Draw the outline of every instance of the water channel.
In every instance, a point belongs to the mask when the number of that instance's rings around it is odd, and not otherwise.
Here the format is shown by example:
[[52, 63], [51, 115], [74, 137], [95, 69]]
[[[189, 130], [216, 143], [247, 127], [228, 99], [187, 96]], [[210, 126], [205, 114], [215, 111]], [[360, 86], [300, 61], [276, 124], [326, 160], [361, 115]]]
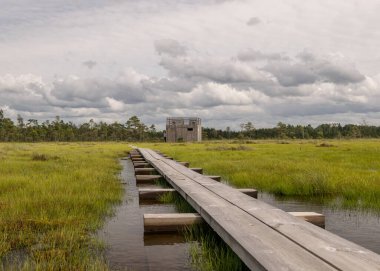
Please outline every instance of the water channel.
[[[99, 235], [105, 242], [107, 246], [106, 257], [112, 270], [192, 270], [190, 265], [189, 244], [184, 242], [183, 236], [174, 234], [144, 235], [142, 214], [147, 213], [163, 213], [176, 212], [174, 206], [166, 204], [144, 205], [139, 203], [138, 188], [135, 181], [133, 163], [129, 160], [121, 160], [122, 167], [121, 180], [125, 188], [122, 204], [116, 208], [115, 216], [108, 220], [104, 228], [100, 231]], [[319, 203], [277, 198], [265, 193], [259, 193], [259, 199], [286, 211], [311, 211], [324, 214], [326, 218], [326, 230], [352, 241], [375, 252], [380, 254], [380, 217], [373, 214], [350, 210], [337, 210]]]

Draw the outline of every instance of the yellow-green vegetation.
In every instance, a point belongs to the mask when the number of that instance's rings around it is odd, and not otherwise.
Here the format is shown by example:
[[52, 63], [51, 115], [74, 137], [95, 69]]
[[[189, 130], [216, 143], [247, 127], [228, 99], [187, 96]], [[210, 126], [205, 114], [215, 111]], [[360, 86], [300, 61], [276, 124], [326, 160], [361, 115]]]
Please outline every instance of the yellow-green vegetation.
[[359, 208], [380, 212], [380, 140], [344, 140], [322, 141], [227, 141], [196, 143], [160, 144], [145, 144], [144, 146], [159, 150], [179, 160], [190, 162], [192, 167], [203, 167], [206, 174], [220, 175], [232, 185], [241, 188], [254, 188], [281, 196], [292, 196], [322, 199], [342, 207]]
[[63, 143], [13, 144], [0, 144], [0, 269], [9, 270], [106, 270], [107, 266], [102, 255], [103, 244], [96, 238], [95, 233], [102, 225], [107, 215], [112, 215], [112, 206], [121, 200], [122, 188], [118, 179], [120, 168], [117, 158], [125, 154], [129, 146], [125, 144], [99, 143]]
[[187, 229], [185, 233], [185, 237], [188, 242], [191, 242], [190, 250], [192, 267], [196, 270], [203, 271], [217, 271], [232, 270], [236, 271], [249, 270], [236, 254], [232, 250], [208, 225], [200, 224], [202, 225], [195, 225]]

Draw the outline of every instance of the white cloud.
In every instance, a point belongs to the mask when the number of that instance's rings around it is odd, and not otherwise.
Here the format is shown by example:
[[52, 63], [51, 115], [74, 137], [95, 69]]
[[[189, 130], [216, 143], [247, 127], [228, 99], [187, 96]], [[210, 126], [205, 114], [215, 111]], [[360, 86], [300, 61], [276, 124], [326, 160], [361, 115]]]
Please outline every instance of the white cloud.
[[0, 107], [5, 108], [12, 117], [19, 112], [27, 117], [43, 119], [58, 115], [74, 121], [81, 121], [89, 118], [121, 121], [131, 115], [138, 115], [148, 122], [163, 123], [165, 117], [175, 115], [196, 115], [205, 119], [204, 123], [221, 127], [250, 120], [260, 125], [271, 125], [281, 121], [308, 123], [329, 120], [351, 122], [365, 118], [379, 125], [380, 83], [380, 32], [377, 0], [368, 0], [364, 6], [352, 1], [337, 0], [328, 4], [317, 0], [297, 2], [291, 0], [245, 1], [147, 1], [83, 1], [68, 3], [64, 1], [3, 0], [0, 15]]

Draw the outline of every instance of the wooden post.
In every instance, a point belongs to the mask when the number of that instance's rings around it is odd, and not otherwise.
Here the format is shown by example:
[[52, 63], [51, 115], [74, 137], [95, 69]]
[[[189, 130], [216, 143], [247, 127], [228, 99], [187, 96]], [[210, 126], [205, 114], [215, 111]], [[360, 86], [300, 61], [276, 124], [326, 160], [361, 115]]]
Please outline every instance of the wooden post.
[[258, 193], [259, 192], [255, 189], [237, 189], [241, 192], [247, 195], [257, 199]]
[[221, 176], [204, 176], [210, 178], [218, 182], [222, 181], [221, 180]]
[[[170, 213], [166, 214], [143, 214], [144, 222], [144, 232], [171, 232], [180, 231], [192, 225], [199, 224], [204, 222], [203, 218], [197, 213]], [[289, 212], [289, 214], [304, 220], [313, 224], [317, 226], [322, 227], [322, 221], [324, 223], [324, 215], [312, 212]]]
[[296, 217], [304, 220], [322, 228], [325, 228], [325, 216], [322, 214], [317, 213], [313, 212], [287, 212], [290, 214]]
[[192, 170], [200, 174], [203, 174], [203, 168], [189, 168]]
[[171, 214], [143, 214], [144, 226], [144, 232], [167, 232], [180, 231], [184, 229], [185, 227], [204, 222], [200, 215], [192, 213], [173, 213]]
[[190, 163], [188, 162], [177, 162], [180, 164], [186, 167], [189, 167]]

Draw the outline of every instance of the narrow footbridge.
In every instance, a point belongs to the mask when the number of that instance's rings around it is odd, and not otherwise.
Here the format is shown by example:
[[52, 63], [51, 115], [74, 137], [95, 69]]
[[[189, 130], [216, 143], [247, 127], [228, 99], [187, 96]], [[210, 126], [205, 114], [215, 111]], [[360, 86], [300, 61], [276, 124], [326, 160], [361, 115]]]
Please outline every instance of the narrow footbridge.
[[351, 270], [355, 271], [362, 270], [380, 270], [380, 255], [351, 242], [312, 224], [297, 218], [281, 210], [242, 193], [235, 189], [192, 170], [149, 149], [140, 148], [136, 149], [144, 159], [148, 163], [171, 184], [174, 189], [184, 197], [187, 201], [213, 229], [232, 249], [251, 270]]

